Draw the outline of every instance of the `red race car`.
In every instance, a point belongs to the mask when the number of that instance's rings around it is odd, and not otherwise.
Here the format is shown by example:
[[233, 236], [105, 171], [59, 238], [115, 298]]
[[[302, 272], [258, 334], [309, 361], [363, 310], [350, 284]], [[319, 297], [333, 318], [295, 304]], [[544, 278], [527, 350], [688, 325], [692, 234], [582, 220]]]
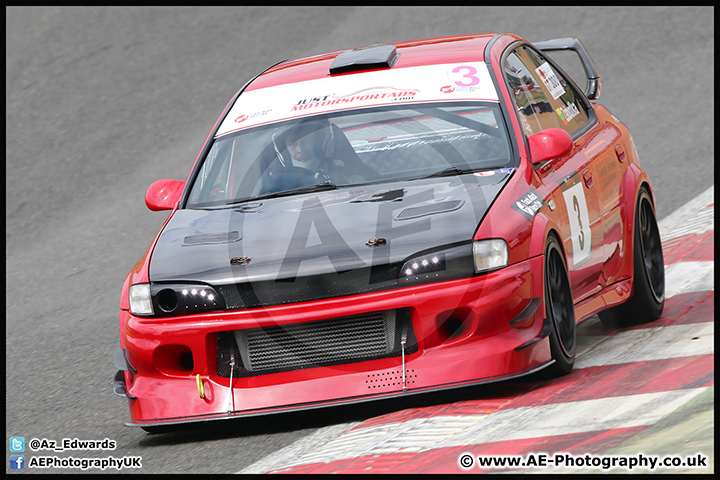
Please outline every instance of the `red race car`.
[[[115, 393], [128, 399], [131, 423], [149, 430], [164, 425], [306, 409], [499, 381], [546, 369], [556, 376], [572, 371], [576, 353], [576, 323], [596, 313], [608, 326], [649, 321], [660, 316], [664, 302], [664, 266], [651, 184], [641, 166], [629, 130], [599, 103], [600, 77], [588, 53], [577, 39], [567, 38], [532, 44], [513, 34], [485, 34], [426, 39], [370, 46], [278, 63], [248, 82], [228, 104], [205, 143], [186, 181], [160, 180], [149, 187], [145, 202], [150, 209], [172, 211], [154, 241], [123, 283], [119, 318], [121, 349], [115, 352]], [[577, 52], [586, 74], [584, 93], [546, 53], [557, 49]]]

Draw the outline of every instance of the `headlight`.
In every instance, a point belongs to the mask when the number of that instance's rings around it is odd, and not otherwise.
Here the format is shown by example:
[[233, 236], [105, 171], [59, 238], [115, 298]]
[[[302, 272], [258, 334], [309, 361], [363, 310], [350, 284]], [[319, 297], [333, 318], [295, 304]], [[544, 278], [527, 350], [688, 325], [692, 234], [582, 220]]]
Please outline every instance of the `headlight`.
[[211, 286], [198, 284], [140, 284], [132, 285], [129, 290], [130, 310], [133, 315], [162, 317], [198, 313], [225, 309], [225, 303], [222, 297]]
[[151, 286], [151, 296], [154, 310], [156, 316], [171, 316], [221, 310], [225, 310], [225, 303], [222, 297], [218, 294], [216, 290], [208, 285], [200, 284], [157, 284], [153, 283]]
[[439, 276], [439, 272], [446, 270], [445, 254], [441, 253], [434, 253], [420, 257], [417, 257], [406, 262], [403, 264], [401, 271], [402, 278], [413, 278], [417, 279], [423, 277], [428, 278], [432, 275], [435, 276]]
[[472, 253], [471, 244], [467, 244], [428, 252], [414, 256], [404, 262], [398, 274], [403, 283], [408, 282], [414, 284], [448, 280], [469, 277], [473, 275], [472, 263], [471, 259]]
[[135, 315], [153, 315], [153, 308], [149, 284], [135, 284], [130, 287], [129, 292], [130, 312]]
[[509, 254], [507, 245], [505, 241], [501, 239], [490, 239], [488, 240], [481, 240], [473, 242], [473, 255], [475, 270], [476, 273], [482, 273], [502, 268], [508, 265]]

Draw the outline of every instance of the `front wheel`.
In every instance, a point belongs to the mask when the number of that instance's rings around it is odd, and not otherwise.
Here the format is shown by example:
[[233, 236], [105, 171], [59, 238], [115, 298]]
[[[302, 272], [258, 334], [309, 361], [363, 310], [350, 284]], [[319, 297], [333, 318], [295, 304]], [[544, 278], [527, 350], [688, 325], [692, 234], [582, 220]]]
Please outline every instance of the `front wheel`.
[[552, 327], [549, 337], [552, 357], [555, 363], [548, 368], [548, 373], [552, 376], [564, 375], [570, 372], [574, 367], [576, 348], [576, 335], [574, 306], [567, 269], [564, 257], [558, 241], [554, 236], [550, 236], [547, 241], [545, 253], [544, 291], [546, 316]]
[[660, 236], [653, 205], [649, 194], [646, 189], [642, 188], [639, 193], [637, 202], [633, 240], [634, 255], [633, 282], [633, 293], [631, 298], [621, 305], [599, 313], [599, 318], [605, 326], [613, 328], [624, 327], [652, 321], [660, 317], [664, 308], [665, 290], [664, 261]]

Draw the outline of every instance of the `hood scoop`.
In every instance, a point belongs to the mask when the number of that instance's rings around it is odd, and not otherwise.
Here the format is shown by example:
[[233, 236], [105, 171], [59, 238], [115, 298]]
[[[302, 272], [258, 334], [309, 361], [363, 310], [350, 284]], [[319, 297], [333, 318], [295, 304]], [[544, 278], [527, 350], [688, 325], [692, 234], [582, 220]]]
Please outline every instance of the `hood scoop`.
[[193, 235], [184, 237], [182, 245], [185, 246], [208, 245], [234, 243], [242, 239], [238, 231], [231, 231], [229, 232], [223, 232], [203, 234]]
[[384, 68], [389, 68], [393, 66], [399, 55], [395, 46], [388, 44], [377, 44], [345, 51], [339, 54], [333, 61], [329, 70], [329, 74], [334, 74], [375, 69]]
[[257, 202], [259, 203], [248, 203], [240, 206], [234, 209], [235, 212], [242, 213], [255, 213], [259, 212], [263, 204], [262, 202]]
[[406, 193], [406, 189], [394, 189], [372, 194], [363, 196], [351, 201], [350, 203], [369, 203], [382, 202], [395, 201], [397, 202], [402, 200]]
[[394, 218], [398, 221], [411, 219], [429, 215], [450, 212], [459, 209], [464, 204], [464, 200], [451, 200], [449, 201], [445, 201], [414, 207], [410, 207], [403, 210]]

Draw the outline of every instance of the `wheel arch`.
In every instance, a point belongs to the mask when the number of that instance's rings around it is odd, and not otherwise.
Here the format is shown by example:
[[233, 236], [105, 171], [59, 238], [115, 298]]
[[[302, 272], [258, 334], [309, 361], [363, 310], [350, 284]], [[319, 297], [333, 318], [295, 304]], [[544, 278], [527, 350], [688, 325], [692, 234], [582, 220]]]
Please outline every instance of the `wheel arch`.
[[627, 250], [625, 258], [627, 258], [626, 267], [629, 272], [629, 277], [631, 280], [630, 291], [633, 296], [636, 286], [636, 279], [634, 274], [635, 244], [634, 240], [636, 232], [636, 219], [638, 212], [640, 194], [643, 189], [647, 192], [657, 219], [657, 212], [655, 204], [654, 194], [651, 186], [649, 180], [644, 180], [639, 180], [635, 193], [632, 198], [627, 198], [631, 214], [626, 216], [625, 221], [625, 226], [629, 234], [627, 237]]
[[567, 255], [560, 227], [549, 217], [539, 213], [535, 218], [530, 242], [529, 255], [530, 258], [537, 256], [544, 255], [547, 241], [550, 235], [555, 235], [567, 265]]
[[[567, 269], [567, 257], [561, 239], [557, 230], [549, 228], [545, 240], [545, 247], [546, 251], [543, 258], [543, 272], [542, 276], [543, 292], [543, 300], [542, 304], [546, 314], [544, 326], [549, 326], [548, 340], [551, 352], [551, 356], [555, 363], [551, 365], [549, 372], [553, 377], [568, 374], [573, 369], [577, 352], [576, 316], [569, 275]], [[555, 269], [549, 269], [550, 263], [555, 263]], [[561, 279], [557, 275], [558, 270], [562, 270]], [[562, 261], [562, 266], [556, 264]]]
[[623, 232], [621, 253], [623, 261], [623, 265], [619, 268], [618, 272], [615, 276], [616, 280], [631, 279], [632, 284], [634, 250], [633, 237], [635, 233], [635, 220], [637, 208], [637, 202], [640, 192], [643, 187], [647, 190], [655, 210], [655, 201], [652, 186], [648, 176], [637, 164], [631, 162], [623, 178], [620, 186], [622, 227]]
[[[567, 254], [559, 226], [550, 218], [542, 214], [538, 214], [535, 218], [530, 242], [529, 257], [545, 256], [548, 239], [552, 236], [556, 239], [567, 268], [568, 263]], [[542, 270], [539, 275], [535, 276], [534, 287], [535, 291], [544, 292], [545, 263], [543, 260], [542, 265]], [[543, 294], [542, 308], [545, 309], [545, 299]]]

